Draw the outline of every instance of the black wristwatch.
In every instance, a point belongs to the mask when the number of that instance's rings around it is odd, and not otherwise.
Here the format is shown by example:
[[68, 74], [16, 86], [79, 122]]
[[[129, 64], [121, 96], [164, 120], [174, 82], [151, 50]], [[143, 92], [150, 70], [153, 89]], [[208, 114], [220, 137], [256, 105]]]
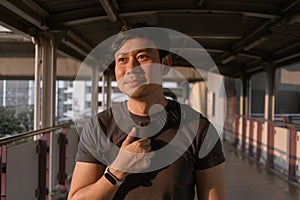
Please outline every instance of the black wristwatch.
[[113, 185], [119, 186], [120, 185], [124, 182], [122, 181], [121, 181], [113, 174], [109, 171], [109, 167], [108, 166], [105, 170], [104, 175], [107, 180]]

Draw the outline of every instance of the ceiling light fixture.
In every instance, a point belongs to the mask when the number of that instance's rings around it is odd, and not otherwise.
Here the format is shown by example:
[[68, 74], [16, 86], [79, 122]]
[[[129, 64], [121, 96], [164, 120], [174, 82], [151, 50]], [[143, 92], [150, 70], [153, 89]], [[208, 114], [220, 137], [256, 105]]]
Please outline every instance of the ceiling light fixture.
[[228, 57], [221, 62], [223, 65], [224, 65], [232, 61], [236, 58], [236, 55], [232, 55]]
[[248, 50], [252, 49], [261, 44], [267, 40], [269, 39], [271, 34], [266, 34], [268, 35], [263, 36], [256, 40], [255, 40], [249, 44], [244, 47], [243, 50], [246, 51], [250, 51]]
[[291, 17], [292, 18], [287, 19], [287, 23], [290, 24], [300, 23], [300, 14], [297, 14]]

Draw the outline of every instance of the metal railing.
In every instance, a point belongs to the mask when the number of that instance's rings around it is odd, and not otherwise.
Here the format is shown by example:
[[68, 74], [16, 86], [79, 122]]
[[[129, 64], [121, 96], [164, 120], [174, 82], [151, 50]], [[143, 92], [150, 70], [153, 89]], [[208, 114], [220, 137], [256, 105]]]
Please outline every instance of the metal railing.
[[241, 150], [244, 155], [246, 154], [257, 161], [263, 163], [267, 167], [275, 170], [286, 176], [291, 181], [300, 183], [300, 171], [297, 166], [300, 164], [300, 155], [299, 151], [300, 141], [299, 142], [300, 134], [300, 125], [292, 123], [273, 121], [258, 117], [254, 117], [235, 115], [234, 118], [234, 122], [231, 126], [231, 131], [225, 131], [224, 139], [231, 141], [234, 147]]
[[30, 132], [24, 133], [2, 138], [0, 138], [0, 156], [1, 166], [0, 170], [1, 178], [0, 186], [1, 192], [1, 200], [20, 199], [36, 199], [40, 200], [53, 199], [66, 199], [68, 191], [68, 186], [75, 162], [75, 156], [78, 140], [78, 136], [73, 122], [63, 124]]

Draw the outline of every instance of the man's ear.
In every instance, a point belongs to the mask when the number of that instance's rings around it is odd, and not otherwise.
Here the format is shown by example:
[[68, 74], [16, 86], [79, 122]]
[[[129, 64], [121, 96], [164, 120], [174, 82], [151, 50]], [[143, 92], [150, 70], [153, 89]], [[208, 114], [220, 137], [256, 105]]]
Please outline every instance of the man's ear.
[[164, 56], [162, 59], [162, 64], [164, 65], [163, 70], [163, 75], [167, 75], [169, 71], [172, 66], [172, 59], [171, 55], [167, 54], [169, 55]]

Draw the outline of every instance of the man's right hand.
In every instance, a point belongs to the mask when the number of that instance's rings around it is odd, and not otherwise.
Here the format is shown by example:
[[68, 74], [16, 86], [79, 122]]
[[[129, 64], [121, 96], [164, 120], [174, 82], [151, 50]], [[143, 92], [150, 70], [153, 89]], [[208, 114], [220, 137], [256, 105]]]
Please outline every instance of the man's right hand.
[[154, 153], [155, 152], [150, 152], [151, 150], [151, 140], [148, 138], [143, 138], [136, 140], [134, 140], [136, 135], [136, 128], [134, 127], [123, 142], [121, 146], [120, 150], [115, 160], [110, 167], [110, 171], [117, 177], [120, 178], [124, 177], [129, 173], [137, 173], [142, 171], [150, 166], [151, 162], [151, 158], [153, 157]]

